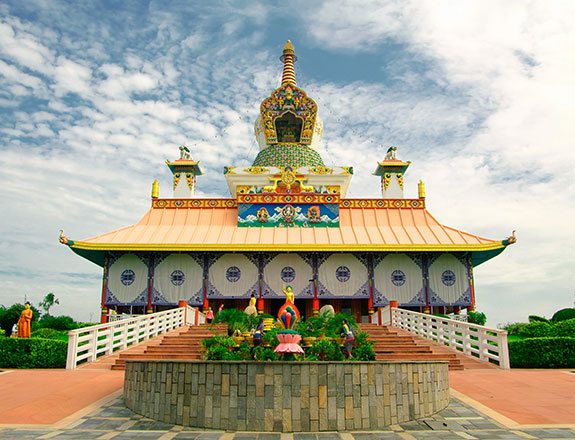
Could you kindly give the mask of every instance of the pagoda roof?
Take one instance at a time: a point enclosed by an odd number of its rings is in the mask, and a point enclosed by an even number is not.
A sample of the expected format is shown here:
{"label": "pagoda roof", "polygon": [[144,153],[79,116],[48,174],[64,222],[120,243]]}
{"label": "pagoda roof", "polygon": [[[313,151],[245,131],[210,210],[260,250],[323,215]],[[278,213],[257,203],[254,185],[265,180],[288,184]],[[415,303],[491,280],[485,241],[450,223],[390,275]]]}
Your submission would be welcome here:
{"label": "pagoda roof", "polygon": [[475,266],[501,253],[509,243],[505,240],[491,240],[440,224],[425,208],[421,199],[344,199],[339,202],[339,227],[332,228],[272,227],[238,227],[238,208],[236,199],[154,199],[152,207],[137,224],[80,241],[69,240],[68,244],[73,251],[99,265],[104,265],[104,256],[107,251],[164,251],[181,252],[192,251],[251,252],[263,251],[296,252],[300,251],[339,252],[470,252]]}

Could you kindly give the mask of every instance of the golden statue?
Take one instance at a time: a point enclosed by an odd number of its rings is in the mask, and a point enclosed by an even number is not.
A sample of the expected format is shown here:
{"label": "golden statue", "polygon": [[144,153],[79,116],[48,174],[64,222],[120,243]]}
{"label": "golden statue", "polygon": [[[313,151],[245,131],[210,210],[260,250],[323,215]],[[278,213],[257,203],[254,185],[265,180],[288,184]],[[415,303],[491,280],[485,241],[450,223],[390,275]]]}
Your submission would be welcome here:
{"label": "golden statue", "polygon": [[33,316],[33,312],[30,308],[30,304],[27,302],[25,305],[25,308],[21,313],[18,323],[18,337],[23,338],[30,338],[31,332],[31,321]]}
{"label": "golden statue", "polygon": [[287,288],[284,284],[282,287],[282,292],[285,294],[286,298],[286,303],[289,303],[294,304],[295,298],[295,296],[292,287],[289,285],[287,285]]}

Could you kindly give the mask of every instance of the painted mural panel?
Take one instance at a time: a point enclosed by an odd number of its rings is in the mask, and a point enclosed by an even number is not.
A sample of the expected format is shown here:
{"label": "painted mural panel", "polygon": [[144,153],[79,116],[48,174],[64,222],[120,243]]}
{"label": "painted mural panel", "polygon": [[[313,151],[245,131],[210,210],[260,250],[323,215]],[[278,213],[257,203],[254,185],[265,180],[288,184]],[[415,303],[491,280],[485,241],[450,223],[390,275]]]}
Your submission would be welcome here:
{"label": "painted mural panel", "polygon": [[397,300],[400,306],[415,305],[425,305],[425,292],[422,273],[422,260],[419,255],[393,254],[388,254],[374,263],[374,305],[381,306],[378,304],[387,305],[390,300]]}
{"label": "painted mural panel", "polygon": [[431,259],[428,270],[429,282],[429,299],[430,305],[437,306],[451,305],[452,306],[467,306],[471,305],[471,290],[468,275],[468,270],[467,263],[456,255],[444,253]]}
{"label": "painted mural panel", "polygon": [[318,298],[369,298],[369,280],[367,262],[356,255],[352,254],[327,254],[319,256],[318,267]]}
{"label": "painted mural panel", "polygon": [[147,257],[144,257],[130,253],[111,258],[108,274],[105,305],[146,305],[148,296],[148,270]]}
{"label": "painted mural panel", "polygon": [[155,261],[153,291],[153,305],[177,305],[179,300],[185,300],[194,305],[202,304],[203,300],[203,267],[201,258],[199,261],[190,255],[186,254],[172,254],[165,256],[156,256]]}
{"label": "painted mural panel", "polygon": [[257,256],[233,254],[227,254],[217,255],[209,259],[207,296],[210,298],[244,298],[249,297],[253,294],[259,296],[259,269]]}
{"label": "painted mural panel", "polygon": [[299,254],[289,253],[291,254],[282,254],[270,255],[264,259],[263,274],[263,297],[284,297],[282,290],[282,286],[287,285],[291,286],[295,294],[296,298],[313,298],[313,269],[311,263],[311,256],[303,256]]}
{"label": "painted mural panel", "polygon": [[338,227],[339,227],[339,204],[277,204],[271,203],[269,204],[240,204],[238,207],[238,227]]}

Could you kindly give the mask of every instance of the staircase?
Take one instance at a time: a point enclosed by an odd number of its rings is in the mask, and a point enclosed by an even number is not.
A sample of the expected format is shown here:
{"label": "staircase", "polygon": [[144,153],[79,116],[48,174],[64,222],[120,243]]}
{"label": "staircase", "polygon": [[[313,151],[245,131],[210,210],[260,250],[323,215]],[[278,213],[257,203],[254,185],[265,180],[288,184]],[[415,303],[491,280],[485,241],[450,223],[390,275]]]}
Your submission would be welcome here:
{"label": "staircase", "polygon": [[171,360],[197,360],[202,358],[203,350],[201,343],[203,339],[211,337],[215,335],[227,335],[227,328],[225,324],[217,324],[213,326],[208,324],[204,324],[199,326],[191,326],[165,335],[159,339],[148,344],[141,344],[137,346],[119,353],[114,363],[111,367],[112,370],[124,370],[126,361],[131,359],[144,360],[173,359]]}
{"label": "staircase", "polygon": [[374,343],[374,348],[376,355],[376,360],[443,360],[448,362],[450,371],[469,369],[498,368],[492,364],[482,362],[475,358],[464,354],[438,343],[423,338],[401,329],[373,324],[359,324],[360,329],[369,335],[368,339]]}

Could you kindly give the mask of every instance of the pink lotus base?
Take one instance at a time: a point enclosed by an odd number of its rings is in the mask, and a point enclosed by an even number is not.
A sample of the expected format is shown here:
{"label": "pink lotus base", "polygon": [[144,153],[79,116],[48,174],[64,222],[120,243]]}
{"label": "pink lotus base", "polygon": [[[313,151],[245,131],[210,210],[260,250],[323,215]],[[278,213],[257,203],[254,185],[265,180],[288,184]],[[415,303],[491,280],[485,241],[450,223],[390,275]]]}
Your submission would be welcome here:
{"label": "pink lotus base", "polygon": [[304,352],[301,346],[298,344],[301,339],[301,335],[297,334],[284,334],[278,333],[277,337],[280,343],[274,350],[277,353],[299,353],[303,354]]}

